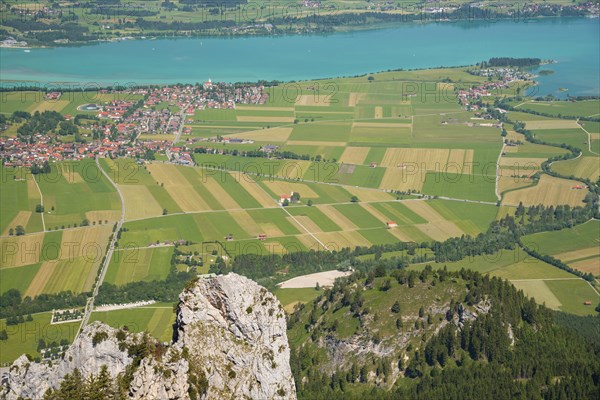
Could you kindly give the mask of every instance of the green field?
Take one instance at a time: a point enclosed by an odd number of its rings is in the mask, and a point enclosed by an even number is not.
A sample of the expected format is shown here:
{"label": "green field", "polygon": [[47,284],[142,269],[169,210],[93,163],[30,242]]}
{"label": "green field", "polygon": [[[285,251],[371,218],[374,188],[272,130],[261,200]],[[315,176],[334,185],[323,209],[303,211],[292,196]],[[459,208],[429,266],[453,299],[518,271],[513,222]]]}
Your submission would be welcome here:
{"label": "green field", "polygon": [[102,212],[107,211],[120,210],[120,204],[118,196],[114,188],[97,167],[94,160],[88,159],[76,162],[65,162],[53,165],[51,174],[36,175],[36,179],[44,198],[44,218],[47,228],[58,228],[80,224],[85,218],[92,222],[108,220],[110,222],[115,222],[119,213],[110,213],[104,218]]}
{"label": "green field", "polygon": [[37,273],[42,263],[37,263],[20,267],[10,268],[4,268],[0,269],[0,295],[11,289],[16,289],[20,291],[20,293],[24,293]]}
{"label": "green field", "polygon": [[123,285],[130,282],[141,281],[164,280],[168,274],[170,267],[170,260],[173,253],[173,246],[167,247],[145,248],[122,249],[114,252],[105,276],[105,282],[111,283],[117,285]]}
{"label": "green field", "polygon": [[0,169],[0,203],[2,206],[2,211],[0,214],[0,234],[4,235],[8,234],[9,229],[15,229],[17,225],[22,225],[26,232],[35,232],[43,230],[41,214],[35,212],[36,205],[41,204],[39,192],[33,180],[33,176],[26,170],[21,168],[17,169],[2,166]]}
{"label": "green field", "polygon": [[90,322],[97,321],[101,321],[115,328],[122,328],[126,325],[130,332],[142,332],[147,331],[154,337],[164,342],[168,342],[172,339],[173,331],[173,324],[175,321],[175,313],[172,305],[160,303],[137,308],[111,311],[97,311],[93,312],[90,318]]}
{"label": "green field", "polygon": [[526,102],[517,108],[521,110],[530,110],[555,116],[595,117],[597,117],[600,113],[600,100],[587,100],[585,101],[554,101],[550,102],[540,101],[534,101]]}
{"label": "green field", "polygon": [[278,299],[284,308],[289,312],[293,311],[293,307],[297,304],[302,304],[310,302],[320,294],[323,292],[319,291],[314,288],[278,288],[273,291],[273,293]]}
{"label": "green field", "polygon": [[545,232],[524,236],[523,241],[527,246],[532,248],[543,254],[548,254],[552,255],[586,248],[599,247],[600,221],[593,220],[583,224],[578,225],[573,228],[565,229],[558,231]]}
{"label": "green field", "polygon": [[495,176],[465,175],[467,174],[444,174],[431,172],[427,174],[423,187],[423,193],[435,196],[443,196],[460,199],[485,201],[490,202],[494,202],[498,200],[495,194]]}
{"label": "green field", "polygon": [[4,341],[0,341],[0,363],[9,363],[13,361],[23,354],[28,354],[35,358],[41,355],[37,352],[38,340],[43,339],[46,343],[59,342],[64,339],[70,342],[74,339],[80,324],[79,322],[65,323],[50,325],[52,312],[46,312],[32,315],[33,321],[23,323],[16,325],[7,326],[5,320],[0,320],[0,330],[6,329],[8,336],[8,340]]}
{"label": "green field", "polygon": [[[594,313],[594,309],[600,298],[587,282],[570,273],[543,262],[528,255],[521,249],[505,250],[492,255],[469,257],[457,262],[433,264],[434,268],[440,268],[444,266],[451,271],[457,271],[463,268],[475,270],[483,274],[488,274],[509,280],[519,289],[523,290],[527,296],[535,298],[538,303],[545,303],[549,308],[560,310],[579,315],[588,315]],[[424,268],[425,264],[411,266],[410,268],[419,270]],[[592,300],[593,307],[584,305],[585,300]]]}

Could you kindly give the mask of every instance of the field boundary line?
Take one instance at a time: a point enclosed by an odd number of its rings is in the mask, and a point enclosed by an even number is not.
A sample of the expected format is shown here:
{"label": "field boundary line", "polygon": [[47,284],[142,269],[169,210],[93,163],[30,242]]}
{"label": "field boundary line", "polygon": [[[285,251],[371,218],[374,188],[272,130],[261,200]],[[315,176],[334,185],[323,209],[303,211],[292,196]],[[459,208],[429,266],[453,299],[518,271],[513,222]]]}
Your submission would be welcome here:
{"label": "field boundary line", "polygon": [[75,338],[77,338],[81,333],[83,329],[88,323],[94,308],[94,301],[96,296],[98,295],[99,289],[102,284],[113,254],[117,240],[118,233],[120,230],[124,222],[125,212],[125,205],[124,198],[120,190],[120,189],[110,176],[102,167],[99,162],[99,158],[97,156],[95,159],[96,166],[116,190],[120,198],[121,204],[121,216],[112,233],[112,237],[110,241],[109,246],[104,259],[104,264],[100,265],[100,273],[93,290],[92,295],[87,301],[83,319]]}
{"label": "field boundary line", "polygon": [[580,128],[587,134],[588,138],[587,142],[588,144],[588,151],[593,154],[600,155],[600,154],[593,151],[592,151],[591,147],[591,143],[592,139],[591,138],[591,134],[579,123],[579,119],[577,119],[577,122]]}
{"label": "field boundary line", "polygon": [[495,192],[496,198],[497,196],[498,201],[502,201],[502,198],[499,192],[498,193],[499,181],[502,169],[500,164],[502,155],[504,154],[504,152],[506,145],[506,144],[503,137],[502,139],[502,145],[499,156],[498,157],[496,167]]}
{"label": "field boundary line", "polygon": [[[33,176],[32,179],[33,179],[35,183],[37,188],[40,195],[40,201],[42,208],[43,206],[43,195],[41,190],[35,178],[35,176]],[[44,217],[44,213],[45,211],[40,212],[43,226],[43,230],[45,233],[46,229]]]}
{"label": "field boundary line", "polygon": [[[287,207],[280,206],[283,210],[288,216],[311,236],[320,244],[322,245],[325,250],[331,251],[322,241],[311,232],[292,215],[286,208]],[[278,202],[274,199],[272,199],[271,195],[260,185],[257,186],[270,198],[276,203]]]}
{"label": "field boundary line", "polygon": [[588,284],[599,297],[600,297],[600,294],[593,285],[589,281],[585,280]]}
{"label": "field boundary line", "polygon": [[573,280],[581,280],[586,281],[583,279],[578,277],[575,277],[571,278],[541,278],[521,279],[512,279],[508,281],[513,282],[519,282],[538,281],[552,281]]}

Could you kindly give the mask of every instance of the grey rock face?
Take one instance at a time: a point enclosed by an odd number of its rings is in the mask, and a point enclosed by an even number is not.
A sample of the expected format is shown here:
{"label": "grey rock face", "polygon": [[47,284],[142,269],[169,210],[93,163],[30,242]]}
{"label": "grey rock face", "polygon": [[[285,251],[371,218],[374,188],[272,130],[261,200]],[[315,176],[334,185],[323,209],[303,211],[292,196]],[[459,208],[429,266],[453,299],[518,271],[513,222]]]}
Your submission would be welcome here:
{"label": "grey rock face", "polygon": [[[287,340],[285,314],[278,300],[268,291],[247,278],[234,274],[223,276],[201,278],[181,294],[176,320],[177,340],[167,348],[164,354],[146,356],[134,372],[128,394],[131,399],[215,399],[219,398],[252,399],[296,399],[296,393],[289,362],[290,350]],[[117,330],[99,322],[94,322],[86,327],[66,352],[64,359],[51,365],[35,363],[22,356],[13,363],[0,391],[0,398],[16,399],[20,396],[24,398],[40,399],[49,388],[58,388],[65,375],[73,372],[77,367],[84,377],[98,374],[104,364],[115,379],[135,360],[128,354],[127,345],[143,340],[141,334],[127,334],[125,338],[117,339]]]}
{"label": "grey rock face", "polygon": [[296,399],[296,393],[289,363],[290,351],[287,340],[284,311],[275,296],[249,279],[235,274],[199,280],[196,285],[181,294],[177,320],[178,338],[176,346],[189,350],[190,362],[203,370],[208,382],[208,390],[203,398],[270,399]]}
{"label": "grey rock face", "polygon": [[[7,399],[16,399],[20,396],[24,398],[38,399],[43,397],[44,393],[50,388],[58,388],[65,375],[72,373],[77,367],[83,376],[97,375],[103,365],[107,366],[110,373],[114,377],[123,372],[132,361],[127,352],[119,349],[119,342],[116,338],[116,330],[100,322],[94,322],[84,328],[78,338],[65,353],[65,357],[57,363],[51,365],[32,362],[24,355],[17,359],[10,368],[9,374],[0,394],[6,396]],[[97,333],[105,333],[108,337],[94,345],[93,338]],[[131,335],[125,340],[130,341],[136,340],[139,335]]]}

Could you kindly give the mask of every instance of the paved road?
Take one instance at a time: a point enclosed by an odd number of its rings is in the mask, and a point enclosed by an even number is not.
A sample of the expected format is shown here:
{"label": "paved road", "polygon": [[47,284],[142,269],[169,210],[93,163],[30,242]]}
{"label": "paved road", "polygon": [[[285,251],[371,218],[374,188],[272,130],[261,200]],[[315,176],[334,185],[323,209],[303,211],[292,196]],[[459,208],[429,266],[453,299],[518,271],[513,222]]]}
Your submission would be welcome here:
{"label": "paved road", "polygon": [[179,114],[180,118],[180,124],[177,135],[173,141],[173,144],[177,143],[180,139],[183,130],[185,125],[185,121],[186,111],[189,106],[192,103],[188,103],[181,109]]}
{"label": "paved road", "polygon": [[121,205],[121,216],[118,222],[109,246],[105,259],[104,264],[100,266],[101,270],[100,274],[91,297],[88,300],[82,322],[77,335],[81,332],[83,328],[88,324],[91,313],[94,307],[94,302],[105,277],[106,272],[112,256],[115,250],[115,245],[117,241],[117,234],[121,228],[124,222],[125,206],[123,196],[119,188],[112,179],[108,173],[100,166],[98,157],[96,160],[96,164],[98,168],[106,178],[115,188],[120,197]]}

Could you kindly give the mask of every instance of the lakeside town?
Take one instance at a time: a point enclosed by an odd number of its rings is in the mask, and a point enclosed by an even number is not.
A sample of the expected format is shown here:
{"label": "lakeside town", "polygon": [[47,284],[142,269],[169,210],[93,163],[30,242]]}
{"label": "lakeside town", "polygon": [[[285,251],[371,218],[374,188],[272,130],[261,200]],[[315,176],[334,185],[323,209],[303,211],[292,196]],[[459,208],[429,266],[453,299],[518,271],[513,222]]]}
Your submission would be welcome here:
{"label": "lakeside town", "polygon": [[[194,165],[189,149],[184,145],[176,144],[183,135],[190,135],[191,129],[184,124],[192,121],[196,111],[207,109],[234,109],[237,104],[263,104],[269,99],[263,85],[234,85],[223,83],[213,83],[210,79],[200,85],[186,85],[127,90],[111,96],[108,90],[102,90],[98,94],[127,100],[112,100],[102,103],[89,103],[76,107],[82,114],[60,116],[50,113],[48,119],[51,115],[62,122],[75,127],[75,141],[62,140],[54,131],[59,125],[54,123],[54,129],[28,130],[18,128],[17,137],[0,137],[0,156],[5,166],[18,167],[31,167],[49,161],[79,160],[84,158],[107,157],[129,157],[152,160],[155,154],[165,154],[169,160],[181,164]],[[45,100],[50,102],[61,100],[62,92],[55,91],[45,94]],[[32,118],[28,113],[18,112],[13,115],[12,120]],[[165,140],[153,135],[175,134],[175,140]],[[9,123],[7,118],[5,122],[0,124],[0,131],[8,128]],[[32,116],[43,119],[46,113],[42,112]],[[88,134],[79,134],[79,128],[85,130]],[[131,100],[135,96],[142,98],[138,101]]]}

